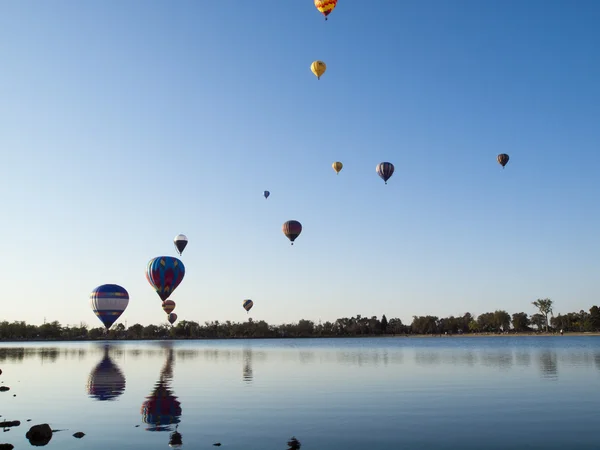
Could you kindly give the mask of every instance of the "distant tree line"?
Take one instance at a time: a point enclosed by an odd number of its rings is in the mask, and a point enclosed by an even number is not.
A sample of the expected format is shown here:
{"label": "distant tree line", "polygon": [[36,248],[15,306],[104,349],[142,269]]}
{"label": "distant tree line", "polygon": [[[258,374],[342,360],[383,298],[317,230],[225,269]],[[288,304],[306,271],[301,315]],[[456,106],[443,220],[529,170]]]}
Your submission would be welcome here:
{"label": "distant tree line", "polygon": [[395,335],[449,335],[479,333],[529,333],[545,331],[554,332],[561,330],[565,332],[600,332],[600,308],[594,305],[588,312],[582,311],[553,316],[553,302],[549,299],[539,299],[532,303],[539,311],[531,316],[524,312],[510,314],[503,310],[484,313],[475,318],[468,312],[459,317],[414,316],[411,324],[403,324],[400,318],[388,319],[384,314],[379,320],[376,316],[368,317],[358,316],[317,323],[303,319],[295,323],[271,325],[262,320],[256,322],[250,317],[247,322],[216,321],[206,322],[202,325],[194,321],[180,320],[174,327],[168,324],[148,325],[135,324],[127,328],[121,323],[115,325],[107,332],[102,327],[90,328],[83,323],[78,326],[64,326],[56,321],[37,326],[18,321],[10,323],[6,321],[0,322],[0,340],[74,340],[97,339],[154,339],[177,338],[181,339],[212,338],[272,338],[382,336]]}

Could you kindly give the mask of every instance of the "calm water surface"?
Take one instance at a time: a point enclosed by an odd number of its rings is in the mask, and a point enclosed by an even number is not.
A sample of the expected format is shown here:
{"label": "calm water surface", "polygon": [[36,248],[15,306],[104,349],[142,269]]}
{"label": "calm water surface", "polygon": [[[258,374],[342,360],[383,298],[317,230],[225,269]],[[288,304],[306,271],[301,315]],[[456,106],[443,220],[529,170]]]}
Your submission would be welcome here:
{"label": "calm water surface", "polygon": [[[32,424],[49,423],[56,431],[47,447],[66,449],[169,449],[170,436],[177,426],[185,449],[211,449],[213,443],[222,442],[222,449],[286,450],[286,441],[293,435],[301,441],[303,450],[404,449],[600,449],[597,427],[600,416],[600,337],[549,337],[326,339],[200,341],[159,341],[59,343],[0,343],[0,381],[11,390],[0,394],[0,420],[21,420],[21,425],[3,433],[0,442],[10,442],[18,449],[31,447],[24,435]],[[71,435],[78,430],[87,434],[80,441]]]}

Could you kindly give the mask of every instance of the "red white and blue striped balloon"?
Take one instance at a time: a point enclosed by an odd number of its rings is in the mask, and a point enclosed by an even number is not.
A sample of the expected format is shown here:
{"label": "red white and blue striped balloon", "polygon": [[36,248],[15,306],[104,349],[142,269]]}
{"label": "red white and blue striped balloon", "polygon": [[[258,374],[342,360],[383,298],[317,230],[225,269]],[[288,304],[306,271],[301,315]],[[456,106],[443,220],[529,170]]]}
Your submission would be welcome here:
{"label": "red white and blue striped balloon", "polygon": [[128,305],[129,301],[129,296],[127,291],[121,286],[113,284],[106,284],[98,287],[93,290],[90,295],[90,304],[93,311],[102,322],[108,331],[112,325],[122,314]]}
{"label": "red white and blue striped balloon", "polygon": [[392,163],[388,162],[383,162],[379,164],[378,164],[376,168],[376,171],[379,176],[384,180],[385,184],[387,184],[387,180],[393,175],[394,171],[394,166]]}

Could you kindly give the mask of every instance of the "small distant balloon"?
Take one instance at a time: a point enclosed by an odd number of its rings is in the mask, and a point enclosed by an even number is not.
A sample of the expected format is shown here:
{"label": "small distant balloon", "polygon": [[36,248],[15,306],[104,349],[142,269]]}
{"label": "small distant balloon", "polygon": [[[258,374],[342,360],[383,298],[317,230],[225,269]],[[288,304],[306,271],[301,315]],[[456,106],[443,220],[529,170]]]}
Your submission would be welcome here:
{"label": "small distant balloon", "polygon": [[333,163],[332,166],[334,170],[338,175],[341,170],[342,170],[343,166],[342,162],[337,161]]}
{"label": "small distant balloon", "polygon": [[169,314],[175,309],[176,305],[176,303],[172,300],[166,300],[162,302],[162,308],[165,312],[165,313]]}
{"label": "small distant balloon", "polygon": [[178,317],[176,313],[170,313],[168,317],[168,320],[171,325],[173,325],[177,319]]}
{"label": "small distant balloon", "polygon": [[325,73],[326,69],[326,64],[322,61],[316,60],[318,61],[314,61],[311,65],[311,70],[318,79]]}
{"label": "small distant balloon", "polygon": [[174,244],[179,254],[181,255],[188,243],[188,240],[186,236],[182,234],[178,234],[174,239]]}
{"label": "small distant balloon", "polygon": [[93,311],[103,324],[107,330],[111,327],[114,322],[120,317],[128,305],[129,301],[129,296],[127,291],[121,286],[114,284],[106,284],[96,287],[90,294],[90,305]]}
{"label": "small distant balloon", "polygon": [[327,16],[331,13],[336,6],[337,2],[337,0],[314,0],[315,7],[316,7],[319,12],[325,16],[325,20],[329,19],[328,18]]}
{"label": "small distant balloon", "polygon": [[302,231],[302,227],[301,223],[295,220],[289,220],[283,224],[282,230],[286,237],[291,241],[291,245],[293,245],[295,240],[300,234]]}
{"label": "small distant balloon", "polygon": [[264,191],[264,194],[263,194],[266,200],[267,198],[268,200],[269,195],[270,197],[270,192],[268,191]]}
{"label": "small distant balloon", "polygon": [[243,301],[243,307],[248,313],[253,306],[253,304],[254,304],[252,300],[248,299],[247,299]]}
{"label": "small distant balloon", "polygon": [[384,181],[386,185],[388,180],[393,174],[394,172],[394,166],[392,163],[388,162],[383,162],[379,164],[378,164],[376,168],[376,172]]}
{"label": "small distant balloon", "polygon": [[497,156],[497,160],[500,165],[504,168],[509,161],[509,155],[507,154],[502,153]]}

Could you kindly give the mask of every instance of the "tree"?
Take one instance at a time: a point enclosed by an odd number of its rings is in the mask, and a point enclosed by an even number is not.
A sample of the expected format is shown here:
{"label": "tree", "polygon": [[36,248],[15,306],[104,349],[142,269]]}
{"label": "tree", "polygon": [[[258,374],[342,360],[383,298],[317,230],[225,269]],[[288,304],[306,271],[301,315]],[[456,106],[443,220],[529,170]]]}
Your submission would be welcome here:
{"label": "tree", "polygon": [[523,312],[518,313],[514,313],[512,316],[512,322],[514,330],[518,332],[527,331],[529,328],[530,320],[527,314]]}
{"label": "tree", "polygon": [[388,323],[387,317],[386,319],[385,313],[382,317],[381,322],[381,330],[384,335],[387,331]]}
{"label": "tree", "polygon": [[552,299],[546,298],[544,299],[539,299],[531,303],[538,308],[540,314],[542,314],[545,318],[545,323],[546,331],[548,331],[548,315],[553,313],[552,307],[553,303]]}

